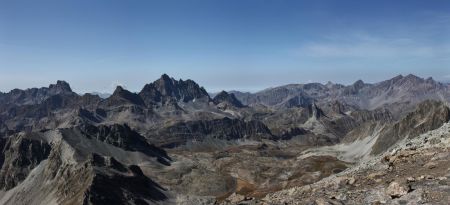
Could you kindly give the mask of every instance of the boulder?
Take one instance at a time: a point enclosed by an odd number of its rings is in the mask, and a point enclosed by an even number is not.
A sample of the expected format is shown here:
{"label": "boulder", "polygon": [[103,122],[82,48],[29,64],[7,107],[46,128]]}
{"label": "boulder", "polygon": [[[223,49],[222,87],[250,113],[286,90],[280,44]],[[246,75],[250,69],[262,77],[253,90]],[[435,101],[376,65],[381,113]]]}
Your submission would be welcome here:
{"label": "boulder", "polygon": [[395,198],[399,198],[407,194],[409,190],[409,187],[402,185],[397,182],[393,181],[395,182],[391,182],[387,189],[386,188],[386,193],[394,199]]}

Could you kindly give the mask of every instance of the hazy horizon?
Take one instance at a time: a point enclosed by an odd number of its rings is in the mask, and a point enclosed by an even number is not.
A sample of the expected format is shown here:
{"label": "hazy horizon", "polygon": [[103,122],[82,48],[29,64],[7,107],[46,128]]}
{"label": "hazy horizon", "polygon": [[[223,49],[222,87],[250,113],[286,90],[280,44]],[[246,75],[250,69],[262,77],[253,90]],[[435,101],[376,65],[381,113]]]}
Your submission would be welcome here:
{"label": "hazy horizon", "polygon": [[131,2],[102,0],[96,1],[19,1],[0,1],[0,91],[7,92],[15,88],[45,87],[59,79],[69,82],[74,91],[81,93],[97,91],[110,94],[117,85],[125,85],[130,91],[139,91],[144,85],[157,79],[163,72],[177,79],[192,79],[211,92],[225,90],[256,91],[271,87],[294,83],[323,82],[329,81],[348,85],[359,79],[373,83],[391,78],[399,74],[406,75],[411,73],[424,78],[430,77],[443,82],[450,82],[450,2],[441,0],[431,2],[418,0],[412,1],[264,1],[253,0],[235,1],[135,1]]}
{"label": "hazy horizon", "polygon": [[[262,91],[266,89],[293,84],[301,84],[316,83],[320,83],[324,85],[330,82],[335,84],[339,84],[347,86],[352,84],[359,80],[361,80],[365,83],[374,84],[378,83],[382,81],[391,79],[400,75],[404,77],[411,74],[421,78],[426,79],[430,77],[436,80],[431,76],[426,77],[424,76],[420,76],[410,73],[405,74],[400,74],[378,81],[374,81],[372,82],[361,79],[355,79],[354,82],[348,83],[342,83],[330,81],[316,82],[295,82],[271,86],[260,89],[254,90],[249,90],[227,89],[223,89],[211,90],[199,83],[194,79],[190,79],[176,78],[170,75],[168,76],[177,80],[189,80],[187,79],[193,80],[201,86],[205,88],[207,92],[211,94],[215,94],[222,91],[235,91],[255,93],[255,92]],[[102,91],[94,90],[89,91],[85,92],[81,92],[72,86],[70,82],[63,79],[58,79],[68,83],[71,87],[72,91],[81,95],[88,93],[103,95],[111,95],[118,85],[132,92],[138,93],[146,84],[153,82],[158,79],[151,80],[143,84],[140,88],[136,89],[129,89],[126,84],[118,84],[114,86],[116,87],[111,87],[111,90]],[[21,89],[23,90],[31,88],[38,88],[47,87],[52,84],[56,84],[58,80],[53,81],[55,82],[49,82],[48,84],[39,86],[23,87],[14,88],[10,90],[0,90],[0,92],[7,93],[14,89]],[[438,81],[436,82],[446,83],[450,84],[450,81]]]}

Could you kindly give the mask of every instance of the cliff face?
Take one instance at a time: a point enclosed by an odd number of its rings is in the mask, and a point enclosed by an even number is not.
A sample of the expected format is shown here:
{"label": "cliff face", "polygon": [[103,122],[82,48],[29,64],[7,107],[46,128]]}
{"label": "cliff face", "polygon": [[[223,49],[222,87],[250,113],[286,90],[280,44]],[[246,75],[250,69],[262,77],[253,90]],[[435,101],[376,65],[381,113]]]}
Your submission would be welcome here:
{"label": "cliff face", "polygon": [[1,149],[0,158],[1,169],[0,170],[0,188],[7,190],[11,189],[17,185],[25,179],[34,167],[35,168],[42,161],[48,158],[51,148],[49,144],[43,140],[26,138],[27,137],[18,136],[16,137],[10,137],[3,139],[1,139],[0,144]]}
{"label": "cliff face", "polygon": [[[40,200],[42,204],[102,204],[106,203],[113,204],[146,204],[167,199],[163,188],[149,178],[144,175],[139,167],[132,164],[145,161],[166,166],[169,160],[165,152],[149,145],[144,141],[136,145],[131,137],[131,141],[127,139],[128,128],[119,126],[90,128],[89,135],[81,133],[79,129],[40,132],[27,134],[23,133],[3,139],[0,143],[2,150],[0,154],[1,163],[0,178],[0,187],[7,193],[0,201],[4,204],[28,204],[32,201]],[[148,151],[144,153],[134,150],[134,146],[144,146]],[[126,130],[122,132],[114,130]]]}
{"label": "cliff face", "polygon": [[181,122],[159,130],[149,139],[153,140],[157,139],[159,142],[154,143],[161,143],[162,146],[176,146],[184,144],[189,140],[203,141],[209,139],[232,140],[241,140],[250,139],[254,140],[267,139],[276,139],[276,137],[272,135],[270,131],[263,123],[256,121],[245,121],[237,119],[225,118],[221,119],[198,121]]}
{"label": "cliff face", "polygon": [[438,128],[450,120],[450,110],[444,103],[436,101],[425,101],[417,106],[415,110],[407,115],[398,122],[389,127],[382,132],[374,145],[372,152],[374,154],[379,154],[387,150],[391,146],[398,142],[398,141],[407,137],[412,138],[417,136],[421,134]]}

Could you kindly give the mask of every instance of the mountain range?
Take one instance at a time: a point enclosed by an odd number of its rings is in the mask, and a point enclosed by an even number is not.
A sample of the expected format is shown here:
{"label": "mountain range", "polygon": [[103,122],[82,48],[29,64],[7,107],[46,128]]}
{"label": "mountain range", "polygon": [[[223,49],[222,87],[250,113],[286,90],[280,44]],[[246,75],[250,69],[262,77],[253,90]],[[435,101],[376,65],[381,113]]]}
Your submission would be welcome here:
{"label": "mountain range", "polygon": [[[360,80],[350,85],[327,83],[292,84],[267,89],[253,93],[234,91],[217,93],[212,98],[205,89],[192,80],[177,80],[165,74],[155,81],[144,85],[141,91],[135,93],[118,86],[109,97],[92,94],[78,95],[66,81],[59,81],[47,87],[22,90],[16,89],[0,94],[0,189],[0,204],[260,204],[280,204],[279,196],[286,197],[286,203],[296,203],[292,199],[301,195],[286,194],[286,190],[299,190],[299,187],[316,186],[340,174],[344,174],[394,150],[398,146],[411,142],[428,133],[446,126],[450,118],[450,85],[436,81],[431,78],[424,79],[413,75],[399,76],[377,83],[366,83]],[[331,199],[346,204],[373,203],[362,194],[357,199]],[[300,204],[316,203],[319,198],[303,197]],[[400,199],[387,195],[381,201],[394,204]]]}

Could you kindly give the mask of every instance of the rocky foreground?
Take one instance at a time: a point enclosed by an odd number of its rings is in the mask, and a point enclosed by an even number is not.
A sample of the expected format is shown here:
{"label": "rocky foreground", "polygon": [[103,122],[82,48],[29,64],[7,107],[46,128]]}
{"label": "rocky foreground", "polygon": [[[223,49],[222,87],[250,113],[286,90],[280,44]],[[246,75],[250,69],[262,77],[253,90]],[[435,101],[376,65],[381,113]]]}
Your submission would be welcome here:
{"label": "rocky foreground", "polygon": [[259,200],[254,199],[235,194],[224,200],[221,204],[315,204],[319,205],[332,204],[449,204],[450,200],[450,123],[446,123],[441,127],[410,140],[405,140],[395,146],[387,153],[370,159],[340,173],[333,175],[313,184],[293,188],[270,194]]}

